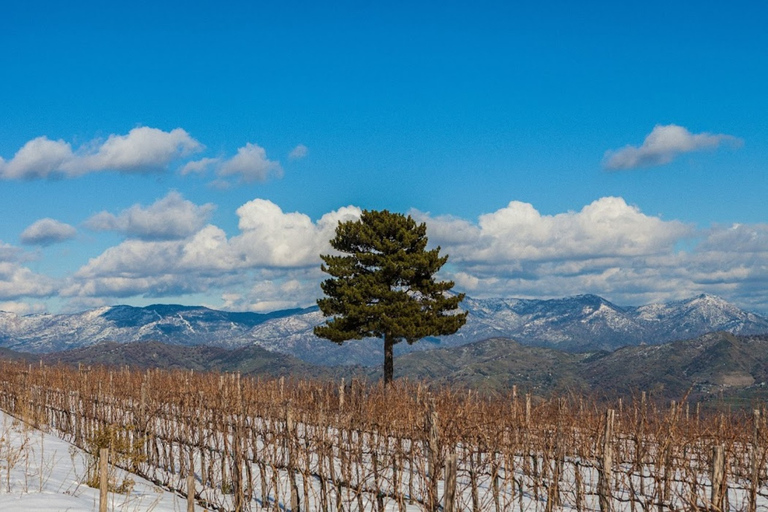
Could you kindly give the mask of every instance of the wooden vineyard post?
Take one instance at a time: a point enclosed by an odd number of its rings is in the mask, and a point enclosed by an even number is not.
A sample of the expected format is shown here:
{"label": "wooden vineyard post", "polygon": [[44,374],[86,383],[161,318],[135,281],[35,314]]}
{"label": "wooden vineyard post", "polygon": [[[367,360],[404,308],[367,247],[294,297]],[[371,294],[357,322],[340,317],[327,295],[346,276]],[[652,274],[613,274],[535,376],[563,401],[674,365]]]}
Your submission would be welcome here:
{"label": "wooden vineyard post", "polygon": [[723,509],[724,499],[725,464],[724,449],[723,445],[713,446],[711,484],[712,484],[711,493],[711,505],[715,510],[720,511]]}
{"label": "wooden vineyard post", "polygon": [[300,506],[299,493],[295,471],[295,460],[296,458],[294,440],[294,425],[293,414],[290,401],[286,404],[285,417],[287,450],[288,462],[287,466],[290,483],[290,502],[292,511],[298,511]]}
{"label": "wooden vineyard post", "polygon": [[517,418],[517,385],[513,383],[512,390],[512,419],[514,423]]}
{"label": "wooden vineyard post", "polygon": [[[531,441],[532,437],[531,432],[531,413],[532,409],[531,394],[526,392],[525,399],[525,414],[524,418],[525,426],[525,450],[528,450],[531,464],[531,474],[533,481],[533,493],[537,501],[538,499],[539,486],[538,469],[538,460],[535,452],[531,446]],[[520,493],[523,492],[521,487]]]}
{"label": "wooden vineyard post", "polygon": [[100,490],[99,507],[99,512],[107,512],[108,496],[108,466],[109,448],[101,448],[99,455],[99,486]]}
{"label": "wooden vineyard post", "polygon": [[760,460],[758,444],[759,440],[760,412],[759,408],[758,409],[753,410],[753,435],[751,455],[751,470],[748,512],[756,512],[757,497],[757,493],[759,485],[760,469]]}
{"label": "wooden vineyard post", "polygon": [[244,508],[246,486],[243,481],[243,437],[244,433],[243,420],[243,415],[242,392],[240,378],[240,373],[237,372],[232,375],[232,384],[234,384],[234,420],[232,426],[233,437],[232,442],[233,457],[232,462],[233,466],[231,472],[233,488],[235,509],[241,512]]}
{"label": "wooden vineyard post", "polygon": [[577,512],[582,512],[583,508],[584,496],[581,469],[579,459],[577,458],[574,463],[575,487],[575,507]]}
{"label": "wooden vineyard post", "polygon": [[554,456],[554,464],[552,469],[551,480],[548,490],[546,509],[550,511],[560,507],[561,503],[560,494],[560,483],[563,467],[563,456],[562,423],[562,419],[563,399],[558,399],[558,410],[554,440],[553,454]]}
{"label": "wooden vineyard post", "polygon": [[[324,470],[326,457],[328,448],[326,440],[326,432],[327,432],[325,411],[321,409],[318,416],[319,443],[318,458],[318,477],[320,488],[320,508],[321,512],[328,512],[328,492],[326,484],[327,477]],[[337,499],[340,501],[340,495]]]}
{"label": "wooden vineyard post", "polygon": [[525,421],[526,429],[529,429],[530,427],[531,410],[532,406],[531,401],[531,397],[530,393],[526,393],[525,416]]}
{"label": "wooden vineyard post", "polygon": [[146,418],[147,396],[148,374],[142,379],[140,390],[140,397],[139,418],[137,424],[139,430],[140,446],[140,454],[147,460],[149,460],[149,450],[147,443],[146,429],[148,428],[148,423]]}
{"label": "wooden vineyard post", "polygon": [[429,439],[428,443],[429,449],[428,466],[429,464],[429,505],[428,510],[433,511],[437,510],[439,506],[437,493],[439,476],[439,459],[438,436],[439,434],[438,415],[435,409],[434,399],[430,399],[427,421]]}
{"label": "wooden vineyard post", "polygon": [[445,479],[446,477],[444,496],[444,512],[457,512],[455,501],[457,474],[457,458],[455,450],[449,452],[446,458],[445,469]]}
{"label": "wooden vineyard post", "polygon": [[195,484],[194,477],[191,473],[187,475],[187,512],[194,512],[195,508]]}
{"label": "wooden vineyard post", "polygon": [[605,421],[602,450],[602,459],[600,467],[598,486],[599,502],[601,512],[607,512],[612,510],[612,490],[611,492],[613,448],[612,442],[613,438],[614,410],[608,409],[605,416]]}
{"label": "wooden vineyard post", "polygon": [[82,448],[84,444],[81,419],[80,406],[80,395],[78,391],[71,391],[70,393],[71,407],[73,412],[72,416],[74,420],[74,433],[75,445]]}

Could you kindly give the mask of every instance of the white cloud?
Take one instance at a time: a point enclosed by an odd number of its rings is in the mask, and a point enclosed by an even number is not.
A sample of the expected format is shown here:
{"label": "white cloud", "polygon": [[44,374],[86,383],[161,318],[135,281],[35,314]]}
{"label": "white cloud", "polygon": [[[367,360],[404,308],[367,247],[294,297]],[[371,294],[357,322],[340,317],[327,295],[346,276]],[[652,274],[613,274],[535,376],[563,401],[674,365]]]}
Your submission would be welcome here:
{"label": "white cloud", "polygon": [[242,234],[232,240],[232,247],[249,266],[270,267],[294,267],[320,264],[319,254],[330,251],[329,241],[334,235],[336,226],[340,220],[358,219],[362,210],[351,206],[326,214],[316,224],[306,215],[298,212],[285,213],[275,204],[267,200],[256,199],[238,208],[237,214],[240,218],[239,225]]}
{"label": "white cloud", "polygon": [[[513,201],[507,207],[480,216],[476,221],[411,212],[417,220],[427,222],[430,244],[442,246],[442,253],[450,256],[448,265],[441,271],[441,277],[455,280],[457,289],[478,297],[502,296],[539,298],[594,293],[626,305],[678,299],[704,292],[720,295],[743,305],[765,310],[768,299],[768,224],[716,226],[701,232],[686,224],[648,215],[618,197],[604,197],[576,211],[544,216],[529,204]],[[332,211],[315,221],[302,212],[286,212],[269,200],[255,199],[237,209],[239,231],[231,236],[215,225],[207,225],[185,237],[171,240],[128,239],[96,256],[71,277],[61,294],[81,301],[107,297],[174,297],[191,293],[222,297],[226,309],[259,311],[309,305],[320,295],[319,282],[327,276],[319,270],[320,254],[331,252],[329,244],[339,220],[359,219],[361,209],[351,206]],[[0,245],[0,251],[19,270],[17,249]]]}
{"label": "white cloud", "polygon": [[693,134],[681,126],[671,124],[669,125],[656,125],[640,147],[628,145],[621,149],[607,151],[604,156],[603,167],[609,170],[620,170],[663,165],[669,163],[679,155],[685,153],[716,148],[723,143],[740,144],[740,140],[730,135],[705,133]]}
{"label": "white cloud", "polygon": [[680,253],[676,248],[681,240],[694,240],[702,235],[691,226],[677,221],[666,221],[654,216],[649,216],[617,197],[603,197],[577,211],[543,216],[530,204],[513,201],[505,208],[480,216],[476,223],[449,217],[430,218],[427,214],[417,214],[418,220],[427,222],[430,242],[441,247],[451,258],[443,274],[456,282],[458,288],[478,297],[504,296],[536,298],[559,297],[584,293],[595,293],[624,304],[637,304],[652,299],[678,299],[703,291],[694,277],[684,273],[701,264],[700,255]]}
{"label": "white cloud", "polygon": [[[133,129],[126,135],[110,135],[105,141],[93,140],[74,150],[70,144],[62,140],[52,140],[44,136],[28,141],[8,162],[0,156],[0,179],[11,180],[27,180],[60,177],[71,178],[94,172],[114,171],[124,173],[145,173],[168,170],[172,164],[204,149],[203,145],[180,128],[166,132],[156,128],[139,127]],[[187,162],[179,168],[180,175],[201,174],[212,168],[220,179],[214,184],[220,188],[227,188],[233,185],[225,179],[233,177],[244,183],[264,181],[272,177],[282,177],[283,171],[280,162],[268,159],[265,148],[253,143],[246,143],[233,157],[207,157]],[[300,144],[289,155],[290,159],[304,158],[308,149]]]}
{"label": "white cloud", "polygon": [[46,313],[46,309],[45,304],[13,301],[8,301],[6,302],[0,302],[0,311],[13,313],[20,316],[32,314]]}
{"label": "white cloud", "polygon": [[319,282],[323,276],[318,267],[309,269],[297,269],[285,271],[263,270],[254,275],[254,285],[240,293],[222,295],[223,304],[220,308],[233,311],[248,311],[259,312],[302,307],[314,302],[319,293]]}
{"label": "white cloud", "polygon": [[179,296],[195,293],[206,290],[206,286],[201,284],[202,280],[197,278],[183,279],[176,275],[160,275],[149,277],[125,277],[119,276],[101,277],[79,282],[75,285],[62,289],[61,294],[66,297],[105,297],[120,298],[140,296],[145,297],[156,297]]}
{"label": "white cloud", "polygon": [[44,297],[52,295],[55,290],[53,280],[45,276],[35,273],[30,269],[14,262],[0,261],[0,299],[16,299],[24,297]]}
{"label": "white cloud", "polygon": [[445,244],[455,247],[464,247],[463,251],[470,251],[472,247],[478,243],[481,233],[478,226],[467,220],[451,216],[446,216],[430,217],[429,214],[413,209],[408,213],[418,222],[427,222],[429,230],[428,236],[430,240],[439,240],[441,244]]}
{"label": "white cloud", "polygon": [[[699,232],[681,223],[646,216],[630,207],[603,198],[575,213],[541,216],[529,205],[515,205],[517,223],[508,218],[509,208],[481,217],[484,221],[468,228],[465,221],[425,217],[431,242],[442,246],[444,253],[450,255],[449,264],[442,275],[455,281],[458,289],[477,297],[499,297],[545,298],[590,293],[601,295],[619,304],[629,305],[681,299],[704,292],[722,296],[746,308],[768,313],[768,224],[717,226]],[[685,238],[692,243],[687,251],[678,250],[679,242]],[[463,227],[444,237],[435,236],[453,226]],[[471,251],[472,243],[479,247],[479,251]],[[629,241],[621,232],[632,235]],[[591,223],[594,229],[585,229]]]}
{"label": "white cloud", "polygon": [[541,215],[531,204],[513,201],[506,207],[492,213],[481,215],[476,226],[460,219],[440,217],[432,219],[421,213],[417,218],[427,221],[431,240],[451,251],[453,261],[478,262],[485,264],[513,263],[523,261],[539,261],[593,258],[608,256],[637,256],[653,254],[671,249],[680,239],[692,234],[694,228],[677,221],[663,221],[656,217],[647,216],[618,197],[604,197],[586,206],[579,212],[570,212],[554,215]]}
{"label": "white cloud", "polygon": [[167,169],[173,161],[187,156],[202,149],[202,145],[181,128],[177,128],[168,132],[148,127],[133,128],[127,135],[111,135],[103,142],[95,140],[81,146],[77,151],[73,151],[71,145],[62,140],[53,141],[44,136],[28,141],[9,162],[0,159],[0,179],[36,179],[57,176],[73,177],[95,172],[108,171],[116,171],[124,173],[142,173]]}
{"label": "white cloud", "polygon": [[708,252],[727,253],[731,253],[735,252],[741,255],[749,254],[751,255],[768,253],[768,223],[750,225],[740,224],[734,224],[730,226],[715,226],[711,228],[705,241],[700,245],[700,249]]}
{"label": "white cloud", "polygon": [[308,153],[308,148],[304,144],[300,144],[291,150],[288,156],[289,160],[295,160],[302,159],[306,157]]}
{"label": "white cloud", "polygon": [[4,243],[0,240],[0,262],[20,262],[23,258],[23,252],[20,248]]}
{"label": "white cloud", "polygon": [[202,149],[202,145],[191,137],[186,131],[180,128],[167,132],[154,128],[145,127],[133,128],[127,135],[112,135],[94,152],[81,155],[74,161],[66,163],[63,167],[75,175],[104,169],[125,172],[143,172],[164,169],[174,160],[189,155]]}
{"label": "white cloud", "polygon": [[221,162],[217,170],[219,176],[235,176],[239,177],[241,181],[248,183],[259,181],[264,181],[271,176],[282,177],[282,168],[279,163],[280,162],[268,160],[265,149],[256,144],[248,143],[243,147],[239,148],[237,154],[229,159]]}
{"label": "white cloud", "polygon": [[9,162],[0,161],[0,177],[4,179],[29,179],[44,178],[60,171],[63,164],[75,158],[70,145],[62,140],[54,141],[44,137],[38,137],[26,143]]}
{"label": "white cloud", "polygon": [[184,238],[202,229],[215,208],[213,204],[206,204],[199,206],[185,199],[178,192],[172,191],[163,198],[146,208],[137,204],[123,211],[118,215],[103,211],[93,216],[86,221],[86,226],[97,231],[115,231],[130,237],[148,240],[168,240]]}
{"label": "white cloud", "polygon": [[215,188],[224,190],[230,188],[233,184],[225,178],[232,177],[238,178],[241,183],[263,182],[272,177],[282,177],[283,169],[279,162],[271,160],[267,157],[266,150],[257,144],[247,143],[242,147],[238,148],[237,154],[229,158],[220,157],[214,158],[203,158],[199,160],[188,162],[180,171],[181,175],[196,174],[203,174],[210,169],[214,169],[219,178],[211,184]]}
{"label": "white cloud", "polygon": [[194,272],[199,272],[205,275],[216,275],[235,271],[244,267],[244,259],[233,251],[225,232],[216,226],[208,225],[182,244],[180,250],[178,264],[183,269],[189,269]]}
{"label": "white cloud", "polygon": [[257,199],[247,203],[238,209],[240,234],[228,239],[225,232],[216,226],[208,225],[182,239],[129,239],[105,251],[78,270],[62,293],[67,296],[128,296],[136,294],[161,295],[165,293],[190,293],[229,286],[237,287],[248,281],[247,273],[274,268],[278,272],[277,281],[284,273],[311,267],[319,268],[320,260],[319,255],[331,251],[329,240],[333,237],[338,221],[359,218],[361,209],[349,206],[327,214],[315,222],[302,213],[285,213],[276,205],[267,200]]}
{"label": "white cloud", "polygon": [[37,221],[25,229],[20,236],[21,241],[25,244],[45,246],[65,241],[75,237],[77,230],[71,225],[49,218],[44,218]]}
{"label": "white cloud", "polygon": [[54,280],[46,276],[36,273],[29,268],[24,266],[23,262],[29,258],[19,249],[0,241],[0,300],[12,300],[27,297],[48,297],[55,292]]}
{"label": "white cloud", "polygon": [[216,158],[203,158],[196,161],[191,161],[184,165],[180,171],[180,175],[197,174],[204,173],[211,167],[220,162],[220,159]]}

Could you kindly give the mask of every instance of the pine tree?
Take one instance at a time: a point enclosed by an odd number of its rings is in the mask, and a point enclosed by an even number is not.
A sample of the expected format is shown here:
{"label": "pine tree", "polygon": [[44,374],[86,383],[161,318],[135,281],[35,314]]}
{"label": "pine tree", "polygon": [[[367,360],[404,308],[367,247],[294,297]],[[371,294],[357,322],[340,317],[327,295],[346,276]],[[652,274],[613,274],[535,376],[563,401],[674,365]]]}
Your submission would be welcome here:
{"label": "pine tree", "polygon": [[384,342],[384,383],[389,384],[393,378],[393,346],[403,340],[411,344],[427,336],[453,335],[466,321],[467,313],[457,309],[465,294],[452,295],[447,293],[455,284],[450,281],[436,281],[434,276],[446,262],[449,256],[439,256],[440,247],[427,251],[426,224],[418,224],[409,216],[387,211],[365,211],[358,221],[340,222],[330,243],[341,255],[320,255],[323,261],[322,270],[331,276],[320,285],[326,297],[318,300],[319,308],[327,318],[325,324],[315,327],[314,332],[317,336],[341,344],[345,341],[370,337],[382,338]]}

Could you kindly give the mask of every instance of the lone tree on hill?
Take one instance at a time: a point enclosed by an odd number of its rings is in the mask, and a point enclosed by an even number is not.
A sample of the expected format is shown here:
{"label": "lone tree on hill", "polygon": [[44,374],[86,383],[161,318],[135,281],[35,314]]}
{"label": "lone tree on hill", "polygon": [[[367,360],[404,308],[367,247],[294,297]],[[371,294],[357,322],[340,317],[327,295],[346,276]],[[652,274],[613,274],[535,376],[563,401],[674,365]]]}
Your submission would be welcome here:
{"label": "lone tree on hill", "polygon": [[426,336],[451,335],[465,324],[467,313],[457,309],[465,294],[451,295],[447,293],[455,284],[450,281],[436,281],[433,277],[446,262],[449,256],[439,256],[440,247],[427,251],[426,224],[417,224],[411,217],[387,211],[365,211],[358,221],[340,222],[330,245],[343,255],[320,255],[324,263],[320,268],[332,277],[322,282],[321,287],[326,297],[318,300],[318,306],[327,319],[325,324],[315,327],[314,334],[340,344],[345,341],[370,337],[384,338],[384,383],[389,384],[393,379],[393,346],[404,340],[411,344]]}

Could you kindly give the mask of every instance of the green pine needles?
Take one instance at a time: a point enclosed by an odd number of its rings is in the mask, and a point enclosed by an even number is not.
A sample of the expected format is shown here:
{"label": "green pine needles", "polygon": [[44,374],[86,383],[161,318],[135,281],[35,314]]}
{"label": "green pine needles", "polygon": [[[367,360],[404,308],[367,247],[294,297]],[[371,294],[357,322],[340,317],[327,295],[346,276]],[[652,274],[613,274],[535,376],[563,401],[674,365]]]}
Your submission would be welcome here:
{"label": "green pine needles", "polygon": [[455,284],[450,281],[436,281],[434,276],[446,262],[449,256],[439,256],[440,247],[427,251],[426,223],[417,224],[411,217],[396,213],[364,210],[359,221],[340,222],[330,243],[342,255],[320,255],[324,263],[320,268],[332,277],[320,284],[326,297],[318,300],[319,308],[328,319],[325,324],[315,327],[314,332],[317,336],[341,344],[346,340],[378,337],[384,340],[384,383],[389,384],[393,378],[393,346],[403,340],[411,344],[424,337],[454,334],[466,321],[467,313],[457,309],[465,294],[447,294]]}

